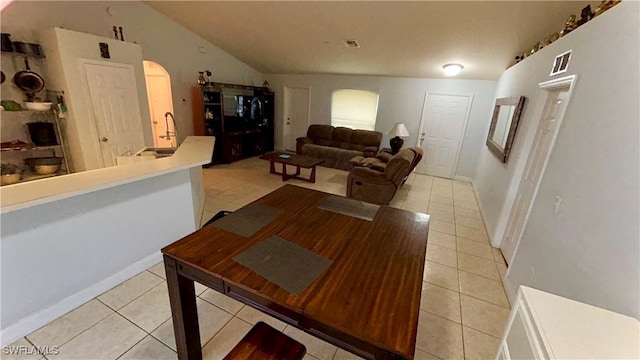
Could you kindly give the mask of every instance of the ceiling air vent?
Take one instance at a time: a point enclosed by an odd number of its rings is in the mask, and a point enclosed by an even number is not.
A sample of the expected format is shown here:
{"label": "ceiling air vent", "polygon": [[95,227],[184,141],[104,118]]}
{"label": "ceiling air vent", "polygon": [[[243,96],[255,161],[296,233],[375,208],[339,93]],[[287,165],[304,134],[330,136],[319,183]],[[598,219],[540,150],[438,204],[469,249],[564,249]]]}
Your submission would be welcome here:
{"label": "ceiling air vent", "polygon": [[346,47],[355,48],[360,48],[360,45],[357,40],[353,39],[354,40],[344,40],[344,43]]}

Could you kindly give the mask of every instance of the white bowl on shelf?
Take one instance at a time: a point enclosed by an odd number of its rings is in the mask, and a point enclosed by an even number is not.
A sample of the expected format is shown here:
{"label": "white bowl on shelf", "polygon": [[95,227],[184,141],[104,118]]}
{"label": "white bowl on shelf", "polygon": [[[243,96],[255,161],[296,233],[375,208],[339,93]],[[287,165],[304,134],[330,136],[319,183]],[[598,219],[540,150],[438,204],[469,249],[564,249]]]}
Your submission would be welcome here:
{"label": "white bowl on shelf", "polygon": [[52,102],[24,102],[26,110],[39,111],[48,111],[52,106]]}
{"label": "white bowl on shelf", "polygon": [[60,168],[62,166],[59,164],[55,165],[34,165],[33,168],[34,168],[34,172],[38,175],[47,175],[56,173]]}
{"label": "white bowl on shelf", "polygon": [[19,173],[12,173],[14,174],[9,174],[1,175],[0,177],[0,181],[1,185],[9,185],[17,183],[21,180],[21,174]]}

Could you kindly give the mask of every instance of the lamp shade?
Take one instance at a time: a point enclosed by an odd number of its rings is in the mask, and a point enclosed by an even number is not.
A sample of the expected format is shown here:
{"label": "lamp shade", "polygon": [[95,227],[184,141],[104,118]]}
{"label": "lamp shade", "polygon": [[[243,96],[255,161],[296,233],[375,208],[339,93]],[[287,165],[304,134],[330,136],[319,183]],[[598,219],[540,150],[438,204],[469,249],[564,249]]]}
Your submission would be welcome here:
{"label": "lamp shade", "polygon": [[387,133],[388,135],[393,136],[406,137],[410,135],[407,128],[406,127],[403,123],[396,123],[391,130]]}

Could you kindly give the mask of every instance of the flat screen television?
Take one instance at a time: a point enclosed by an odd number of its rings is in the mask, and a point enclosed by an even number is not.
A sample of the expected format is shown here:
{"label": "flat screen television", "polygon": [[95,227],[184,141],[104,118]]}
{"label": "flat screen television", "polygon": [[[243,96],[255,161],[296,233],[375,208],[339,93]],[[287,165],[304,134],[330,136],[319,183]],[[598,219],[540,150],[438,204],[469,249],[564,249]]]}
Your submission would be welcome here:
{"label": "flat screen television", "polygon": [[250,110],[250,102],[254,95],[253,90],[246,89],[222,88],[223,102],[223,113],[225,117],[233,117],[244,118],[248,117]]}

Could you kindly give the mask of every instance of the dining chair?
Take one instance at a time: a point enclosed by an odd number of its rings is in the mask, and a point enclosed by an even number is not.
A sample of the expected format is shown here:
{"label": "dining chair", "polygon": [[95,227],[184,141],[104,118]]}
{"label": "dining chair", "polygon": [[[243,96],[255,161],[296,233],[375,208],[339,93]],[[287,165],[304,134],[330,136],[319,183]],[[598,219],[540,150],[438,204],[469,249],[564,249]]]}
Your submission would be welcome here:
{"label": "dining chair", "polygon": [[223,360],[299,360],[303,358],[306,352],[305,346],[274,328],[261,321],[256,324],[232,350]]}

